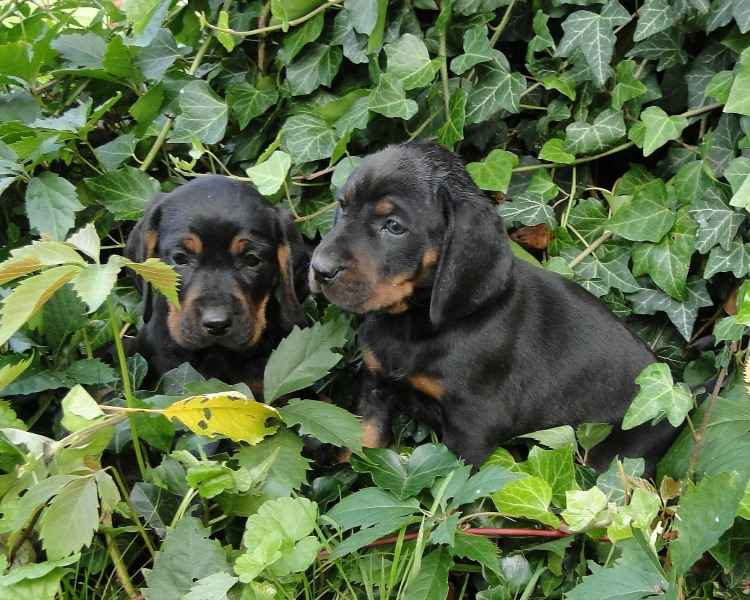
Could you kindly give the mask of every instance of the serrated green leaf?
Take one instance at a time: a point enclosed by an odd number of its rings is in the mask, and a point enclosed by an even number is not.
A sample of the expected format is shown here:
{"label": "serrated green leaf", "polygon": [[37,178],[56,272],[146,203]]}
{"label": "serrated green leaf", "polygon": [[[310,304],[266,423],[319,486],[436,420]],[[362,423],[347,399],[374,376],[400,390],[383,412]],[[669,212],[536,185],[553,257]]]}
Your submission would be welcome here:
{"label": "serrated green leaf", "polygon": [[121,268],[119,264],[110,262],[104,265],[92,264],[87,265],[81,269],[79,273],[72,279],[71,284],[79,297],[88,307],[90,313],[94,312],[102,305],[109,295],[115,284]]}
{"label": "serrated green leaf", "polygon": [[675,384],[668,366],[663,363],[655,363],[646,367],[635,380],[639,390],[623,418],[622,429],[627,430],[635,427],[650,420],[666,417],[674,427],[678,427],[683,421],[693,405],[693,396],[686,384],[682,383]]}
{"label": "serrated green leaf", "polygon": [[84,208],[79,201],[74,186],[64,178],[50,172],[44,172],[32,178],[28,185],[25,197],[26,207],[26,212],[31,227],[41,235],[50,236],[54,239],[62,240],[73,226],[76,212]]}
{"label": "serrated green leaf", "polygon": [[418,510],[419,502],[414,498],[400,500],[387,492],[378,488],[365,488],[344,498],[328,512],[328,516],[332,519],[344,530],[349,530],[358,527],[367,528],[382,522],[390,523],[391,519],[410,516]]}
{"label": "serrated green leaf", "polygon": [[[39,532],[47,555],[51,560],[56,560],[78,551],[91,543],[94,533],[98,527],[99,517],[97,491],[96,483],[93,477],[82,477],[70,482],[57,494],[49,505],[43,512],[39,522]],[[69,527],[70,523],[75,523],[75,527]]]}
{"label": "serrated green leaf", "polygon": [[361,451],[362,435],[362,426],[356,417],[344,409],[329,403],[311,400],[302,400],[294,399],[279,409],[283,421],[290,427],[300,424],[300,434],[309,435],[317,439],[321,442],[349,448],[356,452]]}
{"label": "serrated green leaf", "polygon": [[159,185],[157,181],[145,173],[131,166],[126,166],[114,171],[85,180],[86,185],[93,192],[100,203],[118,219],[123,220],[136,218],[141,215],[147,204],[159,190]]}
{"label": "serrated green leaf", "polygon": [[456,535],[454,543],[451,551],[455,557],[468,559],[479,563],[482,567],[487,569],[499,576],[502,574],[500,567],[498,549],[495,543],[488,539],[482,536],[466,534],[459,531]]}
{"label": "serrated green leaf", "polygon": [[235,456],[242,467],[250,469],[268,460],[272,460],[268,473],[260,487],[260,492],[266,497],[282,497],[290,495],[293,490],[298,490],[306,480],[306,472],[309,468],[307,459],[302,456],[303,441],[299,436],[287,430],[282,430],[273,436],[264,440],[256,446],[241,448]]}
{"label": "serrated green leaf", "polygon": [[215,144],[223,139],[227,123],[228,110],[225,102],[218,98],[207,82],[200,80],[189,82],[180,90],[178,102],[180,113],[175,120],[172,132],[169,141],[179,143],[191,143],[194,138],[206,144]]}
{"label": "serrated green leaf", "polygon": [[448,574],[454,563],[450,551],[446,548],[441,548],[428,553],[422,558],[421,567],[413,578],[409,579],[404,591],[404,597],[413,600],[441,600],[447,597],[448,591]]}

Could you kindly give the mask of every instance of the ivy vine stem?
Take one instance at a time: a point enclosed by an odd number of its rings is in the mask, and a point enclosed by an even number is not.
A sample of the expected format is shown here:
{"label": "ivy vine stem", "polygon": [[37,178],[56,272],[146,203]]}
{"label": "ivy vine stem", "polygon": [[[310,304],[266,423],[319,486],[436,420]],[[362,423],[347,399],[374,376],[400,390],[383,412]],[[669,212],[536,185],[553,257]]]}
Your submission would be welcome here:
{"label": "ivy vine stem", "polygon": [[[127,406],[132,409],[134,408],[134,398],[123,345],[120,333],[119,319],[115,310],[111,295],[107,301],[110,323],[123,385],[124,394]],[[147,471],[141,447],[136,424],[133,418],[128,417],[129,420],[134,451],[141,476],[145,481]]]}
{"label": "ivy vine stem", "polygon": [[505,29],[509,21],[512,10],[516,0],[511,0],[510,4],[507,7],[499,24],[494,30],[493,34],[490,39],[489,43],[490,47],[494,47],[497,42]]}
{"label": "ivy vine stem", "polygon": [[[258,28],[246,31],[239,31],[206,23],[206,25],[209,29],[223,33],[227,33],[239,37],[248,37],[277,31],[285,29],[283,23]],[[337,6],[342,4],[344,0],[327,0],[324,4],[302,16],[287,22],[287,29],[303,23],[317,15],[332,7]]]}

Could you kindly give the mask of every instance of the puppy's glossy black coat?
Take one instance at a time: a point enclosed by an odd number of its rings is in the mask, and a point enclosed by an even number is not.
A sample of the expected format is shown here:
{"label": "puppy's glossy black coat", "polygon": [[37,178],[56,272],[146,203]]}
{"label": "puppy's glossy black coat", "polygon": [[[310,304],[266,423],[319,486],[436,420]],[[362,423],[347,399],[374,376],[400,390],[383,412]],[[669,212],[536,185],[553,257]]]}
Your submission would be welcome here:
{"label": "puppy's glossy black coat", "polygon": [[174,266],[180,277],[180,310],[171,307],[162,295],[153,293],[139,281],[144,297],[144,324],[130,350],[143,354],[157,377],[186,361],[207,377],[216,377],[228,383],[246,382],[257,389],[268,355],[293,326],[305,320],[300,303],[307,293],[306,277],[309,253],[288,212],[270,207],[252,187],[222,176],[209,176],[196,179],[167,194],[157,194],[129,236],[126,253],[129,258],[139,261],[155,256]]}
{"label": "puppy's glossy black coat", "polygon": [[408,412],[435,428],[449,448],[477,466],[501,443],[523,433],[568,424],[607,422],[616,425],[612,435],[592,452],[591,463],[598,468],[606,467],[614,455],[646,457],[651,465],[677,433],[668,423],[622,431],[618,426],[636,391],[635,376],[655,358],[648,349],[600,302],[577,284],[513,257],[502,222],[489,201],[473,183],[459,158],[438,146],[412,143],[390,147],[366,158],[340,191],[338,222],[313,253],[310,274],[311,287],[345,309],[366,315],[358,335],[368,373],[358,405],[365,420],[365,445],[386,445],[394,412]]}

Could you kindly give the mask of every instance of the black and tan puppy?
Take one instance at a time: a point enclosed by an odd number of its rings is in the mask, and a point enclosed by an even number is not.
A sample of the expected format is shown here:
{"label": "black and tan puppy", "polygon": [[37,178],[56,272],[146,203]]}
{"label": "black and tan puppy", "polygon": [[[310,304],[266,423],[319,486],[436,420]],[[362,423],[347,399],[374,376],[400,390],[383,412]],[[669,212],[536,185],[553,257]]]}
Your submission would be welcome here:
{"label": "black and tan puppy", "polygon": [[137,261],[157,257],[172,265],[180,276],[180,310],[172,308],[163,296],[144,288],[144,325],[130,350],[142,353],[157,376],[188,361],[204,376],[218,378],[228,383],[246,382],[254,388],[261,381],[266,360],[271,351],[295,324],[303,323],[304,315],[300,304],[307,292],[306,277],[309,253],[288,212],[270,207],[252,187],[221,176],[201,177],[166,194],[157,194],[128,238],[126,256]]}
{"label": "black and tan puppy", "polygon": [[[369,374],[358,403],[365,423],[365,445],[380,446],[388,442],[391,416],[398,411],[408,412],[432,427],[450,449],[474,465],[480,465],[499,444],[521,434],[567,424],[606,422],[618,425],[636,391],[635,376],[655,358],[604,305],[577,284],[513,257],[503,224],[488,200],[471,180],[460,159],[439,146],[413,143],[389,147],[366,158],[340,191],[337,223],[312,254],[310,286],[344,309],[366,315],[359,333],[364,362]],[[653,459],[663,452],[676,432],[667,422],[625,432],[616,427],[612,435],[592,453],[592,465],[604,468],[615,454]]]}

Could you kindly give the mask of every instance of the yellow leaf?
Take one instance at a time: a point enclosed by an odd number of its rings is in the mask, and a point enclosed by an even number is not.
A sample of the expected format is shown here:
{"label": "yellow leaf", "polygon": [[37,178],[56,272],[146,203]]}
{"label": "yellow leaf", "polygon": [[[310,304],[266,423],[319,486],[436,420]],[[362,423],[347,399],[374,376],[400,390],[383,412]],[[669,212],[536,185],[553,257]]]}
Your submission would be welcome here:
{"label": "yellow leaf", "polygon": [[33,358],[33,354],[26,359],[15,363],[6,365],[0,368],[0,393],[7,386],[20,376],[32,362]]}
{"label": "yellow leaf", "polygon": [[239,392],[225,392],[193,396],[174,403],[165,409],[164,414],[169,418],[175,418],[196,434],[211,437],[226,437],[234,441],[244,441],[254,446],[265,437],[276,432],[278,425],[267,426],[268,419],[279,418],[279,413],[272,407],[248,398]]}
{"label": "yellow leaf", "polygon": [[173,268],[157,258],[151,258],[142,263],[137,263],[121,257],[117,257],[118,261],[134,271],[148,283],[153,286],[166,297],[169,302],[176,307],[179,308],[178,290],[179,276]]}
{"label": "yellow leaf", "polygon": [[14,257],[0,263],[0,286],[25,275],[41,268],[42,264],[36,257],[30,256]]}

